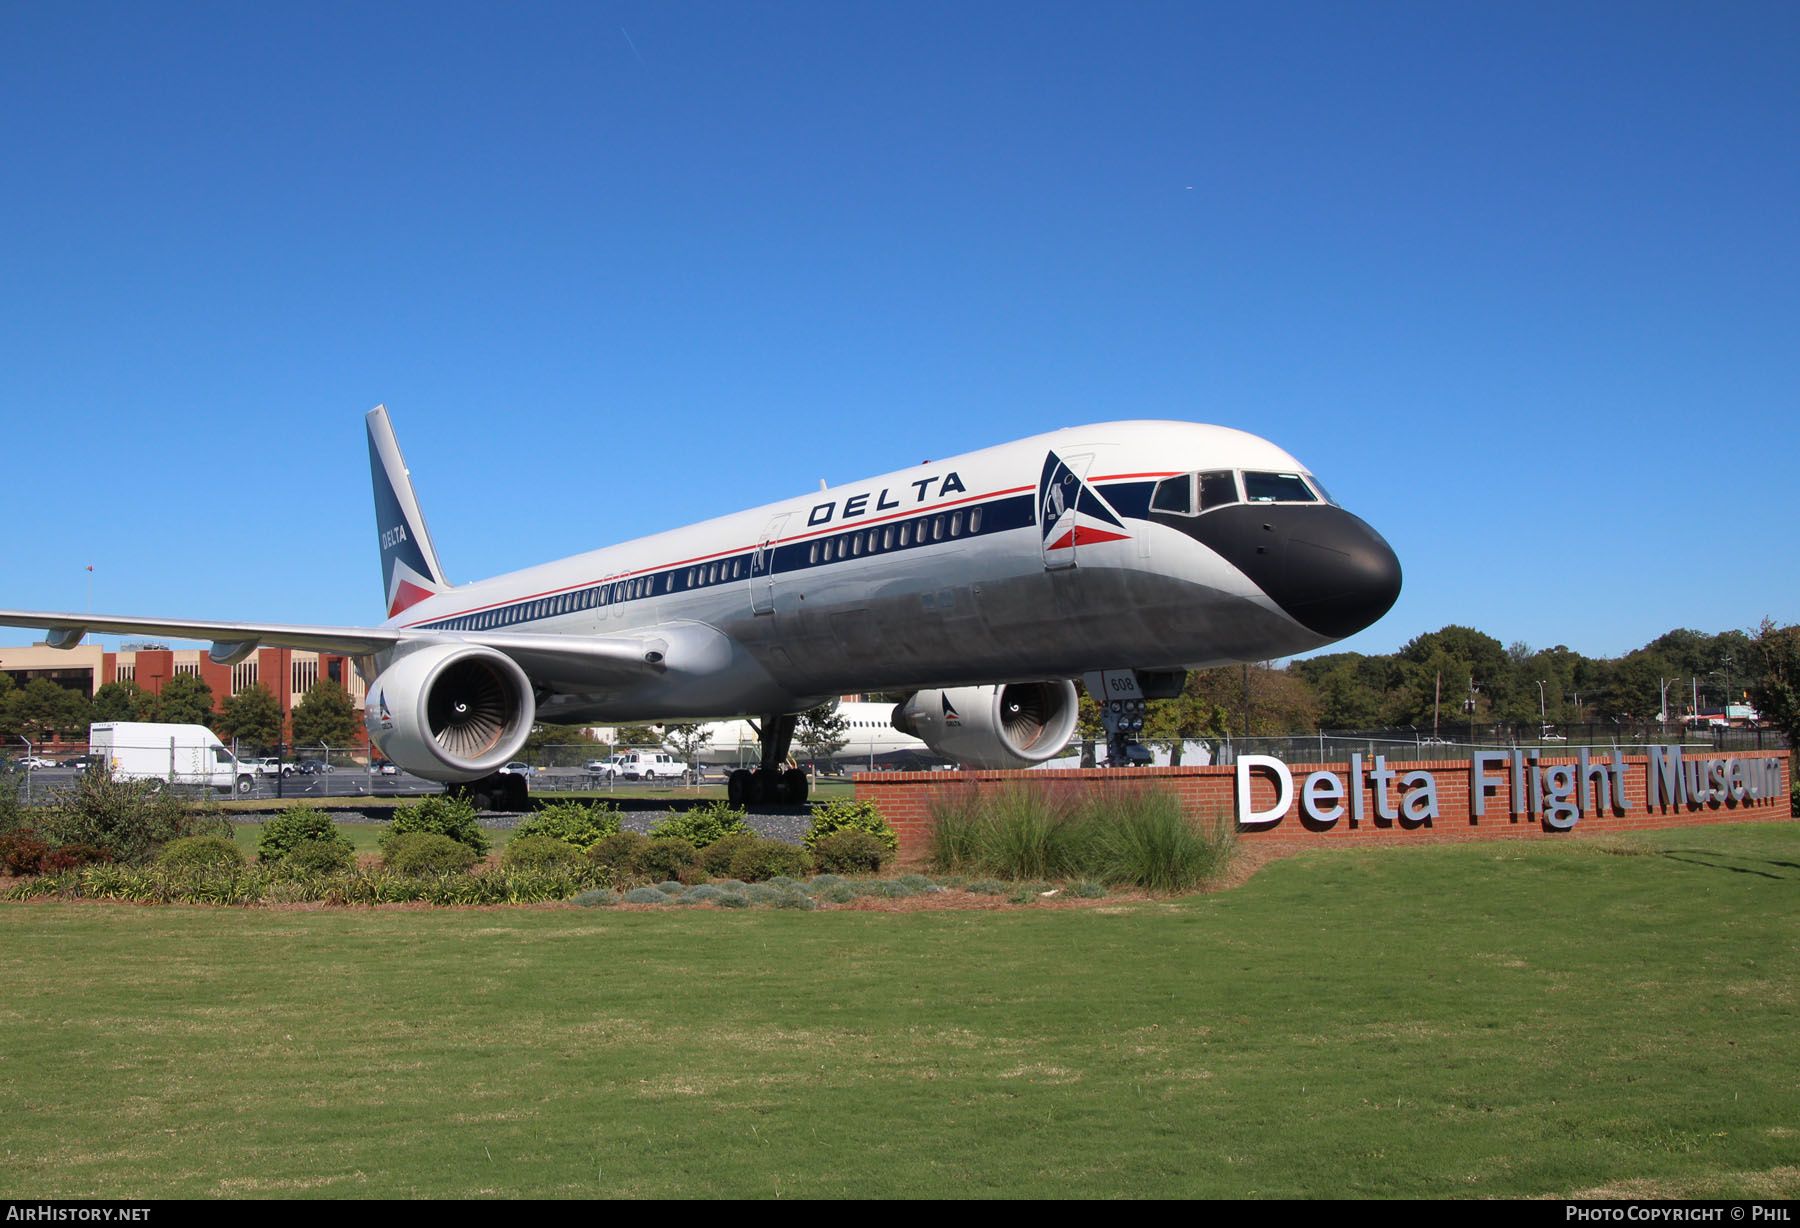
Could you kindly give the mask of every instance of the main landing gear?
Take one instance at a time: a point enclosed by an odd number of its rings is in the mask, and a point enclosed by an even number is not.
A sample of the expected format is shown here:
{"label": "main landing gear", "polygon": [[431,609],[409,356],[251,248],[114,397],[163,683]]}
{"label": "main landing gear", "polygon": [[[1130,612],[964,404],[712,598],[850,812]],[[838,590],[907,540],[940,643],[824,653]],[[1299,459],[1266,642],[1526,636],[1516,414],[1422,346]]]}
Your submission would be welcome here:
{"label": "main landing gear", "polygon": [[479,811],[501,811],[522,812],[529,808],[529,792],[527,779],[518,773],[500,772],[473,781],[456,783],[446,786],[447,795],[465,798]]}
{"label": "main landing gear", "polygon": [[734,806],[765,804],[803,804],[807,799],[810,782],[805,772],[797,768],[782,769],[781,764],[787,759],[798,718],[793,715],[770,714],[764,716],[758,731],[762,755],[761,767],[753,771],[742,769],[731,772],[727,780],[728,802]]}

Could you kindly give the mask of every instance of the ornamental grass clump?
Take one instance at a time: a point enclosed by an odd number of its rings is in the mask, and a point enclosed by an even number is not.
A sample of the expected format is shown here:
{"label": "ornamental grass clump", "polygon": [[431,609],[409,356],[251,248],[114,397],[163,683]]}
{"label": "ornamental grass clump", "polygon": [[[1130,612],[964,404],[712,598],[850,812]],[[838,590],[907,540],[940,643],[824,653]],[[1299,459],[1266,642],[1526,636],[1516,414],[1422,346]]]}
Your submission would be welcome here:
{"label": "ornamental grass clump", "polygon": [[1161,892],[1190,891],[1223,872],[1235,848],[1235,830],[1229,821],[1220,817],[1207,830],[1184,814],[1178,799],[1163,791],[1130,789],[1093,801],[1096,837],[1092,863],[1094,877],[1109,883],[1135,886]]}
{"label": "ornamental grass clump", "polygon": [[1202,825],[1183,812],[1179,799],[1161,790],[1120,785],[1089,794],[1065,787],[1031,784],[982,792],[973,787],[939,796],[930,805],[934,822],[932,856],[937,868],[1016,880],[1089,880],[1165,892],[1189,891],[1223,871],[1232,851],[1235,833],[1227,820]]}
{"label": "ornamental grass clump", "polygon": [[933,799],[930,809],[934,821],[933,860],[943,870],[972,870],[1015,879],[1059,877],[1076,872],[1087,856],[1093,835],[1080,820],[1082,805],[1080,792],[1066,787],[1033,785],[1019,785],[983,792],[973,786]]}

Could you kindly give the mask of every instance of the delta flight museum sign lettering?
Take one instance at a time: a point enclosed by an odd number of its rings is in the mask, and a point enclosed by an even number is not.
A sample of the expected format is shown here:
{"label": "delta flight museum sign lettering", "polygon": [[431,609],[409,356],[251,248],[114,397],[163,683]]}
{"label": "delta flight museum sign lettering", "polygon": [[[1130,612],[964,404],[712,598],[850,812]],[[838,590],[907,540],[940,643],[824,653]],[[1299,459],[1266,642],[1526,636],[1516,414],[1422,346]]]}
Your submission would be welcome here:
{"label": "delta flight museum sign lettering", "polygon": [[[1717,808],[1784,796],[1780,758],[1685,757],[1682,748],[1650,746],[1645,761],[1631,764],[1622,751],[1591,757],[1587,749],[1578,750],[1572,763],[1541,764],[1538,750],[1478,751],[1470,756],[1467,775],[1470,823],[1504,813],[1509,820],[1539,820],[1551,830],[1569,830],[1586,814],[1627,815],[1635,805],[1648,810]],[[1367,766],[1361,753],[1351,755],[1347,770],[1327,768],[1310,772],[1298,782],[1288,765],[1269,755],[1239,755],[1235,780],[1236,819],[1241,828],[1269,830],[1294,815],[1310,831],[1330,830],[1337,825],[1412,828],[1430,826],[1439,816],[1439,773],[1450,775],[1450,769],[1419,769],[1403,772],[1387,767],[1386,756],[1375,756]],[[1273,781],[1274,798],[1259,809],[1252,796],[1258,778]],[[1638,774],[1643,789],[1627,789],[1633,775]]]}

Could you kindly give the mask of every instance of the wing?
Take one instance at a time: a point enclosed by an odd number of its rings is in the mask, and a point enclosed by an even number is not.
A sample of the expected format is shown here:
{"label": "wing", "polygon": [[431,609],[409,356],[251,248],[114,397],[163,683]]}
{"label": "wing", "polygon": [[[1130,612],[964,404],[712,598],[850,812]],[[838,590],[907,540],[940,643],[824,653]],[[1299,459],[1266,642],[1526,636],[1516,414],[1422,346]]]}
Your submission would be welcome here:
{"label": "wing", "polygon": [[669,645],[665,636],[589,638],[525,633],[490,632],[477,634],[411,630],[393,627],[354,627],[177,619],[8,610],[0,610],[0,625],[44,629],[50,646],[73,649],[88,632],[158,635],[170,638],[212,641],[208,656],[219,665],[235,665],[263,645],[368,656],[407,642],[478,643],[507,654],[533,679],[599,686],[625,686],[661,673]]}

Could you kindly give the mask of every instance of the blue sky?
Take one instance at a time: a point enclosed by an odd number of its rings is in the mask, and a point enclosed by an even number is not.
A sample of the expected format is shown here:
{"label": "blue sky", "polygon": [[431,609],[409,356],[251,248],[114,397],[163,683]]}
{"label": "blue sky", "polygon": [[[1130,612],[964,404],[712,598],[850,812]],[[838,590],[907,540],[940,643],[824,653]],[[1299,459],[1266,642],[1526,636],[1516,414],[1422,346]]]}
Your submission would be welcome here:
{"label": "blue sky", "polygon": [[868,474],[1061,426],[1129,416],[1209,420],[1261,433],[1292,451],[1397,548],[1407,585],[1394,611],[1343,647],[1379,653],[1452,621],[1513,641],[1616,656],[1677,625],[1713,631],[1800,619],[1793,461],[1800,428],[1800,7],[1780,4],[670,4],[0,5],[0,405],[9,461],[0,503],[11,532],[0,605],[60,609],[95,611],[339,623],[376,621],[381,593],[361,413],[388,404],[451,578],[477,578]]}

